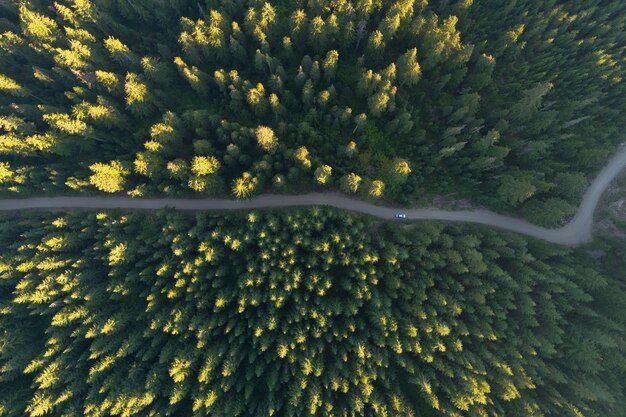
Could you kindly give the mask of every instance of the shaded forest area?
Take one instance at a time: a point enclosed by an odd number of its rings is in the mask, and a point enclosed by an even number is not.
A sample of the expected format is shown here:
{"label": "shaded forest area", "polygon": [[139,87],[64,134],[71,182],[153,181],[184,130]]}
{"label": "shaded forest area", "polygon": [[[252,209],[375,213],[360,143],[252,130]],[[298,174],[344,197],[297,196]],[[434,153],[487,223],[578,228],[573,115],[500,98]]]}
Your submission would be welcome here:
{"label": "shaded forest area", "polygon": [[373,200],[382,197],[404,204],[417,203],[426,196],[441,195],[464,198],[502,210],[518,210],[533,222],[556,226],[572,213],[589,178],[620,143],[625,126],[626,96],[625,82],[626,3],[619,0],[456,0],[341,0],[251,1],[120,0],[26,1],[8,0],[0,3],[0,192],[4,195],[56,194],[106,192],[134,195],[212,195],[230,193],[241,199],[266,189],[291,192],[313,187],[337,187]]}
{"label": "shaded forest area", "polygon": [[380,416],[623,417],[626,354],[624,333],[626,296],[623,273],[612,275],[585,253],[475,227],[460,227],[424,222],[409,230],[328,209],[313,209],[214,216],[161,211],[155,214],[87,213],[40,213],[0,218],[0,336],[0,416],[104,416],[108,415],[237,416]]}

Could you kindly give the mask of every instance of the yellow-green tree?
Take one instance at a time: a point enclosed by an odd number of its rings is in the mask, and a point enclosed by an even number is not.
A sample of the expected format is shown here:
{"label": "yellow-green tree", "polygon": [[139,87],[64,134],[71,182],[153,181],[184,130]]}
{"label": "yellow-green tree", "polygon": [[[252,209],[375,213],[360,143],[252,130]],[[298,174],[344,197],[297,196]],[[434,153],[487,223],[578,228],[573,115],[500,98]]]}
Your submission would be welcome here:
{"label": "yellow-green tree", "polygon": [[407,52],[399,57],[398,62],[398,77],[401,83],[401,86],[405,84],[410,87],[414,85],[420,80],[421,70],[418,60],[417,62],[417,48],[413,48],[406,51]]}
{"label": "yellow-green tree", "polygon": [[8,94],[18,97],[27,95],[27,90],[10,77],[0,74],[0,91],[5,92]]}
{"label": "yellow-green tree", "polygon": [[220,166],[218,159],[212,156],[195,156],[192,161],[192,166],[191,168],[193,173],[200,176],[205,175],[211,175],[216,173]]}
{"label": "yellow-green tree", "polygon": [[335,74],[338,64],[339,58],[339,54],[337,50],[332,50],[327,53],[322,65],[324,70],[324,77],[328,82],[332,79]]}
{"label": "yellow-green tree", "polygon": [[27,3],[22,3],[20,10],[20,17],[23,27],[23,33],[37,45],[54,42],[60,34],[57,25],[53,19],[29,9],[28,10]]}
{"label": "yellow-green tree", "polygon": [[243,199],[249,197],[254,191],[258,184],[258,178],[254,176],[248,172],[244,172],[241,177],[234,180],[231,190],[237,199]]}
{"label": "yellow-green tree", "polygon": [[373,181],[372,181],[369,188],[368,193],[371,196],[377,198],[381,197],[383,193],[385,185],[383,181],[379,180],[375,180]]}
{"label": "yellow-green tree", "polygon": [[108,163],[97,163],[93,164],[89,167],[93,174],[89,178],[89,182],[99,190],[110,193],[118,192],[124,189],[125,177],[130,172],[118,161],[112,161]]}
{"label": "yellow-green tree", "polygon": [[347,155],[349,156],[353,156],[354,155],[357,153],[357,145],[355,141],[350,141],[346,146],[345,150]]}
{"label": "yellow-green tree", "polygon": [[295,152],[295,158],[307,169],[311,167],[311,162],[309,158],[308,159],[309,153],[308,149],[304,146],[298,148]]}
{"label": "yellow-green tree", "polygon": [[46,114],[42,116],[43,120],[44,120],[50,124],[50,126],[64,133],[71,135],[81,135],[86,136],[89,131],[90,131],[89,127],[86,123],[79,119],[70,117],[70,115],[62,113],[53,113],[51,114]]}
{"label": "yellow-green tree", "polygon": [[255,131],[257,142],[262,149],[269,152],[277,147],[278,143],[278,139],[275,134],[273,130],[269,127],[265,126],[258,126]]}
{"label": "yellow-green tree", "polygon": [[8,182],[12,180],[14,173],[11,169],[10,165],[6,162],[0,162],[0,184],[8,183]]}
{"label": "yellow-green tree", "polygon": [[315,172],[315,178],[317,183],[323,185],[327,183],[330,178],[332,174],[332,167],[328,165],[322,165],[322,166],[316,169]]}
{"label": "yellow-green tree", "polygon": [[137,59],[127,46],[118,39],[110,35],[104,42],[105,47],[108,51],[112,58],[121,64],[125,63],[127,64],[132,62]]}
{"label": "yellow-green tree", "polygon": [[170,176],[174,178],[181,179],[185,178],[188,172],[189,167],[187,161],[178,157],[177,159],[168,162],[166,166]]}
{"label": "yellow-green tree", "polygon": [[118,75],[114,73],[100,70],[96,70],[94,73],[96,80],[105,87],[105,88],[109,93],[116,92],[121,89],[122,84],[122,78]]}
{"label": "yellow-green tree", "polygon": [[345,191],[351,193],[356,193],[359,188],[362,178],[355,173],[350,173],[344,176],[343,176],[340,182],[341,188]]}
{"label": "yellow-green tree", "polygon": [[411,169],[410,165],[408,161],[404,159],[397,159],[394,163],[394,171],[395,173],[400,175],[405,176],[411,173]]}
{"label": "yellow-green tree", "polygon": [[135,114],[139,116],[145,115],[149,113],[152,107],[152,96],[148,88],[148,85],[143,81],[139,75],[132,73],[127,73],[125,81],[124,88],[126,99],[126,103],[129,109]]}
{"label": "yellow-green tree", "polygon": [[208,75],[195,66],[189,65],[179,57],[174,57],[174,63],[177,67],[179,72],[187,81],[194,90],[201,94],[205,94],[208,90],[207,89],[207,85]]}

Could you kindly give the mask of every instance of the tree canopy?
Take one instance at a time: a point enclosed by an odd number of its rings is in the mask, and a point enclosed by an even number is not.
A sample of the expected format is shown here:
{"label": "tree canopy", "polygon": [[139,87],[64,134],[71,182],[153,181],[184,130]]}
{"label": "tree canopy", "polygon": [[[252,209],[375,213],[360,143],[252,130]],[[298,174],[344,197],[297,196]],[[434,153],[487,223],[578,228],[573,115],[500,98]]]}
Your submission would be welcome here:
{"label": "tree canopy", "polygon": [[220,216],[163,211],[156,214],[86,213],[13,215],[0,220],[0,369],[0,416],[194,415],[371,416],[490,416],[621,417],[623,409],[626,362],[623,311],[614,307],[625,303],[624,282],[604,273],[602,265],[581,253],[474,227],[447,227],[423,222],[410,230],[376,225],[372,221],[324,208],[275,213],[257,212]]}
{"label": "tree canopy", "polygon": [[[401,203],[414,203],[434,195],[453,195],[504,210],[517,210],[523,214],[538,210],[555,210],[556,218],[565,218],[577,202],[583,185],[621,141],[626,107],[624,2],[618,0],[560,1],[520,0],[507,5],[498,0],[429,2],[378,0],[290,1],[161,1],[121,2],[10,0],[0,5],[0,161],[22,173],[19,181],[0,183],[2,195],[114,191],[134,196],[220,194],[248,173],[266,187],[288,191],[341,185],[340,179],[353,173],[369,185],[376,180],[385,182],[384,198]],[[117,163],[129,168],[122,181],[102,187],[104,179],[94,182],[92,168]],[[220,169],[214,174],[197,174],[192,167],[202,158],[214,158]],[[364,199],[371,195],[372,187],[361,186],[356,192]],[[235,196],[247,196],[230,187]]]}
{"label": "tree canopy", "polygon": [[[434,195],[466,199],[502,211],[514,211],[535,223],[553,227],[567,220],[593,175],[623,139],[626,117],[626,2],[619,0],[193,0],[4,0],[0,2],[0,197],[103,193],[136,197],[182,197],[230,195],[241,200],[269,190],[289,193],[337,188],[357,198],[392,201],[400,205],[429,202]],[[38,212],[0,214],[0,417],[146,416],[624,417],[626,386],[624,243],[615,236],[575,250],[476,227],[424,222],[399,226],[316,206],[309,209],[228,213]],[[612,213],[611,228],[624,226],[623,215]]]}

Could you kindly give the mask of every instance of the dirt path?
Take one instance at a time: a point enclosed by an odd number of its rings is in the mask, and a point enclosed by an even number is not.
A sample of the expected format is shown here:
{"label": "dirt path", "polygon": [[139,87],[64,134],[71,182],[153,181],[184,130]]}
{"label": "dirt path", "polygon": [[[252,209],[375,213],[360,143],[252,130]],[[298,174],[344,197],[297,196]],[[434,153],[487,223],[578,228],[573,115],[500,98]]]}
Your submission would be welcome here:
{"label": "dirt path", "polygon": [[399,209],[379,206],[347,197],[338,193],[315,193],[299,195],[282,195],[266,194],[242,201],[215,198],[205,199],[178,199],[174,198],[140,199],[125,197],[50,197],[19,199],[0,199],[0,211],[12,211],[34,209],[137,209],[154,210],[168,207],[183,210],[243,210],[261,208],[276,208],[301,206],[324,205],[371,215],[384,219],[395,219],[397,213],[406,213],[408,220],[436,220],[475,223],[515,232],[559,244],[576,245],[592,240],[593,215],[602,194],[611,182],[626,165],[626,146],[622,146],[600,172],[585,193],[575,216],[569,223],[558,229],[549,229],[531,224],[523,219],[506,216],[485,210],[472,210],[452,211],[430,208]]}

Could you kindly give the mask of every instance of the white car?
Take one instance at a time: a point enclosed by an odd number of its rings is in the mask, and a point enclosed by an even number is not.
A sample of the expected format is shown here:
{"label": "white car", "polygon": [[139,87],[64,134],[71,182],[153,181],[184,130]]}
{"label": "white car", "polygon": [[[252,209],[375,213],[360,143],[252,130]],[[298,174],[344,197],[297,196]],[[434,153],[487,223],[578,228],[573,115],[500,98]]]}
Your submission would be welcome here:
{"label": "white car", "polygon": [[407,218],[407,215],[403,213],[399,213],[395,215],[396,218],[405,219]]}

